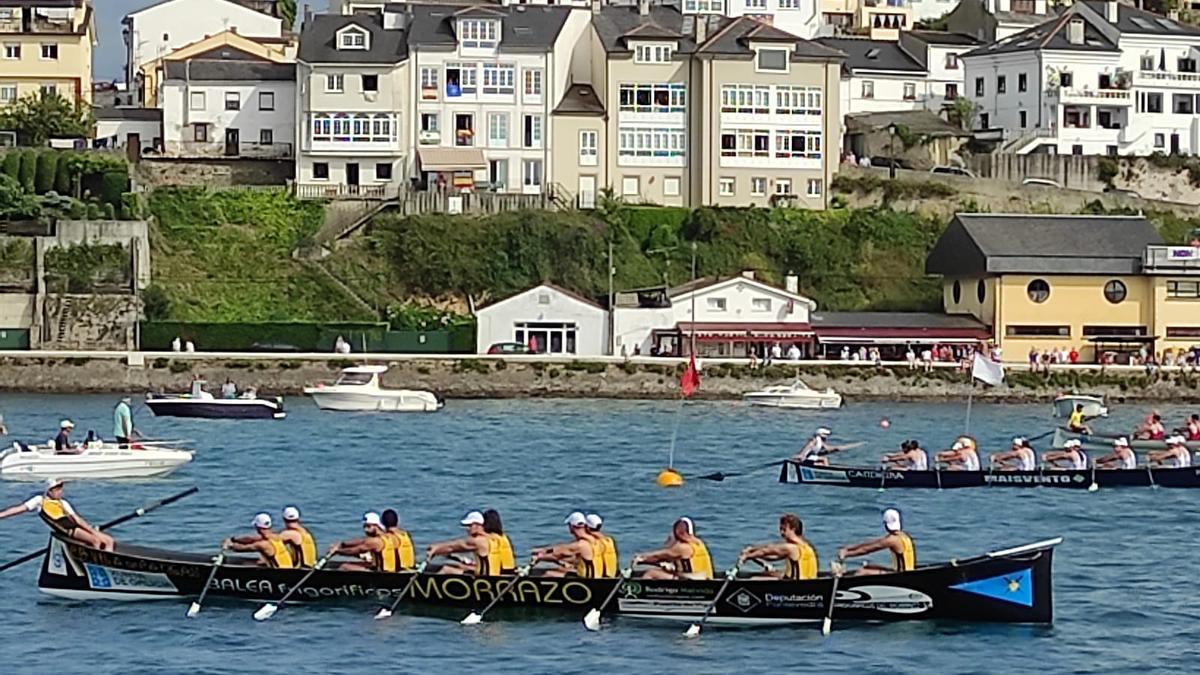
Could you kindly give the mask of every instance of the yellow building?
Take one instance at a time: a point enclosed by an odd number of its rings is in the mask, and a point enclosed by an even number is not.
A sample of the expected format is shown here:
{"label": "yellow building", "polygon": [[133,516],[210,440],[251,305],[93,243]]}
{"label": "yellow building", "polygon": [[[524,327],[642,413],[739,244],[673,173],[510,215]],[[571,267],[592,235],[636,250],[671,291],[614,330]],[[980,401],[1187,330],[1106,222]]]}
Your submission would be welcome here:
{"label": "yellow building", "polygon": [[19,3],[0,3],[0,105],[6,105],[31,93],[54,92],[70,101],[88,103],[92,101],[92,55],[96,40],[93,11],[89,0],[31,0]]}
{"label": "yellow building", "polygon": [[926,259],[926,273],[943,276],[943,302],[946,313],[970,315],[989,325],[1006,361],[1024,361],[1031,350],[1078,349],[1081,362],[1093,362],[1108,353],[1121,363],[1144,347],[1153,352],[1187,349],[1200,342],[1200,247],[1167,246],[1152,224],[1141,216],[1068,216],[1005,214],[957,214]]}

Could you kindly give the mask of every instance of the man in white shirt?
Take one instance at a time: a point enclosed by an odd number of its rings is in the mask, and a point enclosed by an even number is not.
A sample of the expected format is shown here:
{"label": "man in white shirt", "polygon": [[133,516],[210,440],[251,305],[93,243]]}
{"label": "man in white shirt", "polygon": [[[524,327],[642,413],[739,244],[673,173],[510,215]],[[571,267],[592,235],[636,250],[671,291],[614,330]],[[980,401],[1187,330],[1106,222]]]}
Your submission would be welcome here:
{"label": "man in white shirt", "polygon": [[781,359],[783,353],[780,344],[776,342],[771,346],[770,354],[772,361],[776,361]]}
{"label": "man in white shirt", "polygon": [[789,348],[787,354],[787,358],[791,361],[799,361],[801,357],[800,349],[793,343]]}
{"label": "man in white shirt", "polygon": [[38,512],[46,523],[53,529],[90,547],[111,551],[115,547],[113,538],[92,525],[76,512],[67,500],[63,498],[63,481],[53,478],[47,480],[47,486],[44,493],[0,511],[0,519],[29,512]]}

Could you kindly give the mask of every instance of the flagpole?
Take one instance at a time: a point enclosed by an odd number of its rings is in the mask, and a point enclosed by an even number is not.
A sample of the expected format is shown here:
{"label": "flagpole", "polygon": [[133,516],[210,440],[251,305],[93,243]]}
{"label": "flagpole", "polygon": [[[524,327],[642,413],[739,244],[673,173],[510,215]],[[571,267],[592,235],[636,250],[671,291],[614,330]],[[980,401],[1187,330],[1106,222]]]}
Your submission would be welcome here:
{"label": "flagpole", "polygon": [[974,379],[972,376],[971,383],[971,389],[969,393],[966,411],[964,435],[969,435],[972,403],[974,386]]}

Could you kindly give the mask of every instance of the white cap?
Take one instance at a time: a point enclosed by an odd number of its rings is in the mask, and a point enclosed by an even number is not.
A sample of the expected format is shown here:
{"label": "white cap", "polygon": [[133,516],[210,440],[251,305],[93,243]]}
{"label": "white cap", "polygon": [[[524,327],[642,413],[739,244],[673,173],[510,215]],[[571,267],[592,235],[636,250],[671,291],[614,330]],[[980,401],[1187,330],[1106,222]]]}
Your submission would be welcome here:
{"label": "white cap", "polygon": [[883,521],[885,528],[888,532],[893,532],[901,530],[901,516],[899,510],[890,507],[883,512]]}
{"label": "white cap", "polygon": [[283,514],[284,521],[299,521],[301,517],[299,510],[293,506],[284,507]]}
{"label": "white cap", "polygon": [[54,477],[46,479],[45,485],[46,483],[46,490],[49,490],[59,486],[63,485],[63,480],[58,478],[52,478]]}
{"label": "white cap", "polygon": [[603,519],[597,514],[592,514],[586,515],[586,521],[589,528],[594,529],[600,529],[603,524]]}
{"label": "white cap", "polygon": [[954,443],[951,449],[954,450],[961,450],[967,446],[960,440]]}
{"label": "white cap", "polygon": [[272,519],[268,513],[263,512],[258,514],[254,517],[252,525],[258,529],[267,529],[272,527]]}
{"label": "white cap", "polygon": [[381,519],[379,514],[375,512],[368,512],[363,515],[362,520],[363,525],[367,525],[379,527],[382,527]]}
{"label": "white cap", "polygon": [[65,419],[60,422],[60,428],[63,429],[74,428],[75,425],[69,419]]}
{"label": "white cap", "polygon": [[459,522],[464,526],[475,525],[481,525],[485,522],[482,513],[478,511],[471,511]]}
{"label": "white cap", "polygon": [[1071,448],[1080,447],[1082,444],[1080,440],[1076,439],[1070,439],[1064,442],[1064,448]]}
{"label": "white cap", "polygon": [[578,511],[570,513],[564,522],[571,527],[583,526],[587,524],[587,519],[583,513]]}
{"label": "white cap", "polygon": [[1185,444],[1185,440],[1181,435],[1176,435],[1167,439],[1166,442],[1170,445],[1180,445]]}
{"label": "white cap", "polygon": [[1012,444],[1015,445],[1022,445],[1025,443],[1025,439],[1022,437],[1014,437],[1012,440]]}
{"label": "white cap", "polygon": [[694,523],[689,517],[684,516],[679,518],[679,521],[683,522],[687,525],[688,533],[694,535],[695,530]]}
{"label": "white cap", "polygon": [[1129,445],[1128,440],[1124,437],[1119,437],[1113,441],[1113,447],[1128,447]]}
{"label": "white cap", "polygon": [[826,437],[830,436],[832,432],[829,428],[821,427],[816,430],[816,434],[819,436]]}

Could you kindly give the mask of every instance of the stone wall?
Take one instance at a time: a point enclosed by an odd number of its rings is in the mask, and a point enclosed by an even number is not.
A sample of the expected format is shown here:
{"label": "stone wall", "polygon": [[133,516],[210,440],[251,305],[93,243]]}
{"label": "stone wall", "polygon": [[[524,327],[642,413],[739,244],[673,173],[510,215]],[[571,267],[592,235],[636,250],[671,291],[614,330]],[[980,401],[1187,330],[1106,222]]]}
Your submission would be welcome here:
{"label": "stone wall", "polygon": [[287,160],[229,159],[175,159],[143,157],[137,164],[133,165],[138,182],[148,190],[170,185],[189,185],[215,187],[284,185],[294,177],[294,162]]}
{"label": "stone wall", "polygon": [[138,302],[134,295],[88,295],[48,294],[44,299],[45,324],[44,333],[39,344],[42,349],[130,350],[136,348],[136,329],[139,312]]}

